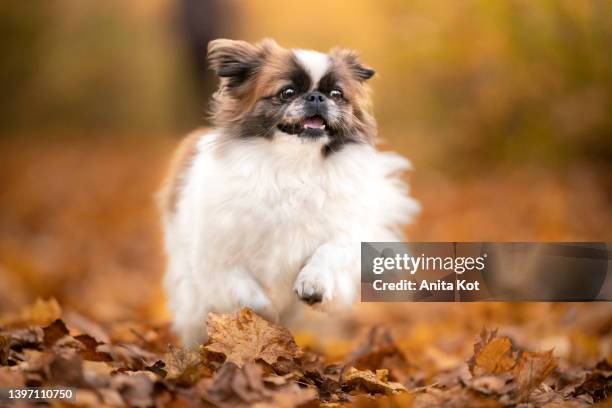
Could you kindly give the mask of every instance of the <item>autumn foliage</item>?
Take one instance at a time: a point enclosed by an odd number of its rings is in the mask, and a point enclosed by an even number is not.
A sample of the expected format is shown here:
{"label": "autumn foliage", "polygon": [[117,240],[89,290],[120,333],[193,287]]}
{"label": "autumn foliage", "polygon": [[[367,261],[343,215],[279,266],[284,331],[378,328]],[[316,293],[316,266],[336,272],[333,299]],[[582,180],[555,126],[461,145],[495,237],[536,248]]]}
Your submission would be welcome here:
{"label": "autumn foliage", "polygon": [[306,347],[299,347],[291,333],[285,328],[268,322],[248,309],[226,315],[210,314],[208,320],[209,341],[197,348],[188,349],[175,346],[166,326],[146,328],[144,333],[133,327],[130,333],[106,329],[82,317],[71,316],[74,325],[65,323],[57,303],[53,300],[39,302],[21,315],[15,317],[0,332],[0,383],[11,387],[64,385],[78,388],[76,404],[81,406],[188,407],[208,406],[231,407],[335,407],[353,405],[360,407],[390,407],[397,406],[498,407],[513,406],[580,407],[606,400],[612,380],[612,368],[608,359],[588,368],[559,362],[552,350],[532,351],[517,347],[511,339],[484,328],[475,342],[471,358],[451,369],[443,370],[430,379],[425,379],[422,371],[387,328],[375,327],[364,335],[356,348],[337,361],[330,361],[330,356]]}

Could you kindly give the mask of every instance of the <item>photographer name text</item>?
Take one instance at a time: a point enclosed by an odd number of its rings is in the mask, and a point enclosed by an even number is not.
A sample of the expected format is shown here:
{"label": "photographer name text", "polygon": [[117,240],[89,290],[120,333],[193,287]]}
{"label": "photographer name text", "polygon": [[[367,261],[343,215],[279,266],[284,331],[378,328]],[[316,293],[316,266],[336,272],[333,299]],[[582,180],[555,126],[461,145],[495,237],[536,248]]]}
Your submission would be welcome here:
{"label": "photographer name text", "polygon": [[382,280],[375,280],[373,283],[374,290],[381,291],[418,291],[422,290],[435,291],[452,291],[456,290],[461,291],[480,291],[480,281],[468,281],[464,279],[453,282],[439,280],[433,281],[422,280],[418,283],[414,281],[406,280],[401,280],[397,282],[386,282]]}

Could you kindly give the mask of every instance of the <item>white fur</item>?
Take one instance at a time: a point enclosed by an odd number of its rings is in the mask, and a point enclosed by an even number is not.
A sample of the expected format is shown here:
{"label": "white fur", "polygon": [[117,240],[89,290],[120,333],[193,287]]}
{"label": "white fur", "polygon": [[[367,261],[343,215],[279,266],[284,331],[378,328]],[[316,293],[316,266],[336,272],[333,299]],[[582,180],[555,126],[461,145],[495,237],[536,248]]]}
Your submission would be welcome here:
{"label": "white fur", "polygon": [[185,176],[175,214],[165,214],[165,234],[169,263],[165,283],[175,327],[185,344],[194,344],[206,338],[205,321],[208,312],[231,312],[246,306],[274,320],[299,300],[295,292],[306,295],[316,292],[323,294],[323,305],[349,305],[358,298],[360,275],[360,241],[395,241],[401,239],[400,226],[409,222],[420,206],[408,195],[408,189],[398,176],[410,166],[407,160],[394,153],[382,153],[367,145],[351,144],[325,158],[320,152],[325,138],[315,142],[278,132],[272,140],[261,138],[230,140],[214,133],[203,135],[197,147],[197,154]]}
{"label": "white fur", "polygon": [[299,62],[308,73],[311,79],[312,84],[311,88],[315,87],[323,76],[329,69],[329,57],[322,53],[310,50],[294,50],[294,54]]}

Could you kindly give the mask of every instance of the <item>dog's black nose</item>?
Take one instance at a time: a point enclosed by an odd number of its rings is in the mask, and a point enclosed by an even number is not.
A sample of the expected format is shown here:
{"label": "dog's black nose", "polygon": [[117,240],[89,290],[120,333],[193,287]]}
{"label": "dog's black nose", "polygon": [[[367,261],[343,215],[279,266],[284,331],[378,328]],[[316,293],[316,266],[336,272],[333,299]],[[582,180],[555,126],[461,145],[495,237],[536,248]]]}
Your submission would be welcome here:
{"label": "dog's black nose", "polygon": [[320,114],[325,114],[326,108],[326,98],[324,94],[318,91],[314,91],[305,95],[305,101],[306,114],[309,116]]}
{"label": "dog's black nose", "polygon": [[325,95],[320,92],[316,91],[315,91],[306,95],[306,100],[311,103],[316,103],[314,104],[323,103],[325,100]]}

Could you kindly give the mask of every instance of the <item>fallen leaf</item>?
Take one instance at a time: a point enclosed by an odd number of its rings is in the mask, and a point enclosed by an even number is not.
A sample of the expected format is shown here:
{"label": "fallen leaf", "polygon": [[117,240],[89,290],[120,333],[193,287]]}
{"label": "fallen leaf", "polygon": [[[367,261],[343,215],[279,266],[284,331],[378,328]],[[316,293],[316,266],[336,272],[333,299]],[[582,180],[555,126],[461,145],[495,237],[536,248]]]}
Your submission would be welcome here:
{"label": "fallen leaf", "polygon": [[612,376],[599,373],[592,373],[587,376],[582,384],[576,388],[572,396],[579,396],[585,394],[591,397],[594,403],[607,400],[612,391]]}
{"label": "fallen leaf", "polygon": [[212,371],[205,366],[198,350],[196,350],[169,345],[168,350],[163,359],[165,364],[164,370],[167,372],[165,379],[183,384],[195,384],[200,378],[212,376]]}
{"label": "fallen leaf", "polygon": [[76,387],[82,386],[84,383],[82,359],[77,352],[71,349],[64,349],[56,352],[48,367],[48,378],[52,383]]}
{"label": "fallen leaf", "polygon": [[381,326],[375,326],[369,331],[365,340],[350,356],[347,365],[362,370],[364,369],[375,370],[383,368],[389,370],[392,379],[405,383],[409,382],[412,372],[412,368],[406,357],[397,344],[390,330]]}
{"label": "fallen leaf", "polygon": [[369,370],[359,370],[351,366],[343,375],[343,383],[348,386],[354,389],[361,390],[371,393],[380,393],[389,395],[406,391],[402,384],[388,381],[388,370],[383,369],[375,371],[375,373]]}
{"label": "fallen leaf", "polygon": [[349,360],[349,364],[359,369],[366,369],[375,370],[383,367],[383,360],[390,358],[398,358],[406,363],[404,356],[398,347],[389,329],[379,326],[375,326],[369,332],[365,340],[351,355]]}
{"label": "fallen leaf", "polygon": [[517,393],[517,401],[524,401],[534,389],[544,381],[554,370],[557,366],[557,362],[552,350],[545,352],[535,352],[523,351],[513,373],[518,386]]}
{"label": "fallen leaf", "polygon": [[110,353],[113,361],[115,361],[121,366],[128,370],[135,371],[141,371],[155,364],[161,357],[154,353],[147,351],[136,345],[132,344],[121,344],[112,348]]}
{"label": "fallen leaf", "polygon": [[340,372],[331,371],[326,368],[322,373],[317,370],[313,371],[307,371],[302,379],[303,382],[313,385],[317,388],[319,400],[327,402],[342,401],[348,401],[348,397],[342,388],[342,386],[339,381],[340,377]]}
{"label": "fallen leaf", "polygon": [[62,310],[59,304],[55,298],[51,298],[47,300],[37,299],[30,309],[26,313],[31,325],[44,325],[60,318],[62,313]]}
{"label": "fallen leaf", "polygon": [[108,362],[113,360],[110,354],[105,352],[101,352],[97,350],[97,347],[103,343],[98,342],[95,338],[89,335],[85,334],[80,335],[73,337],[82,344],[84,348],[81,352],[81,356],[84,360],[93,361],[99,361]]}
{"label": "fallen leaf", "polygon": [[263,371],[259,365],[252,363],[248,363],[240,367],[233,363],[229,362],[221,367],[210,381],[210,385],[207,391],[207,399],[216,405],[223,406],[249,406],[255,403],[272,397],[272,392],[266,389],[262,379]]}
{"label": "fallen leaf", "polygon": [[60,319],[57,319],[48,326],[43,328],[44,337],[43,342],[46,347],[50,347],[54,345],[58,340],[68,335],[69,332],[64,322]]}
{"label": "fallen leaf", "polygon": [[156,374],[161,378],[166,378],[168,373],[166,369],[165,370],[166,365],[164,361],[160,360],[157,360],[153,365],[145,367],[145,370],[150,371]]}
{"label": "fallen leaf", "polygon": [[253,362],[260,359],[271,365],[277,362],[279,358],[291,359],[298,356],[299,349],[292,336],[286,328],[272,324],[248,309],[244,309],[234,314],[221,315],[210,313],[208,319],[208,326],[209,344],[205,346],[206,350],[226,355],[226,361],[234,363],[240,367],[249,362]]}
{"label": "fallen leaf", "polygon": [[442,388],[450,388],[455,385],[459,384],[460,382],[466,384],[474,379],[469,370],[467,364],[464,364],[451,370],[445,371],[434,376],[432,380],[432,384]]}
{"label": "fallen leaf", "polygon": [[505,373],[511,370],[517,362],[513,356],[512,344],[508,338],[504,337],[496,337],[496,331],[488,332],[484,327],[480,336],[480,340],[474,345],[474,355],[468,362],[472,375],[476,377],[478,376]]}
{"label": "fallen leaf", "polygon": [[126,404],[131,407],[144,408],[150,407],[154,405],[154,383],[148,376],[141,373],[137,373],[132,375],[124,374],[119,374],[113,377],[111,381],[112,387],[119,393]]}
{"label": "fallen leaf", "polygon": [[229,362],[222,366],[211,380],[207,380],[206,394],[205,399],[216,406],[225,407],[268,407],[291,408],[315,399],[317,394],[314,389],[305,389],[300,387],[295,383],[290,383],[265,380],[263,368],[257,363],[247,363],[241,367]]}
{"label": "fallen leaf", "polygon": [[44,334],[43,330],[39,327],[33,328],[12,330],[5,336],[9,338],[10,348],[14,350],[21,350],[25,348],[34,348],[38,347],[42,343],[44,338]]}

